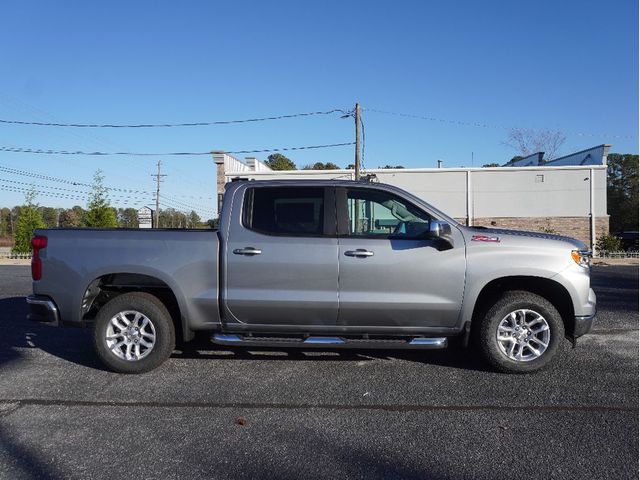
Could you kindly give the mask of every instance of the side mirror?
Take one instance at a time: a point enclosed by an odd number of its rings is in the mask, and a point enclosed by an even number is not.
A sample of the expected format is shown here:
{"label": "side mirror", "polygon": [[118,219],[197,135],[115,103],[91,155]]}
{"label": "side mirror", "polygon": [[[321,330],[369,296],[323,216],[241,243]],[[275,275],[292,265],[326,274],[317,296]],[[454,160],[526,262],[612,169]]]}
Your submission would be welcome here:
{"label": "side mirror", "polygon": [[449,250],[447,249],[453,248],[453,242],[451,226],[446,222],[438,220],[432,220],[429,226],[429,230],[424,234],[424,238],[432,239],[433,240],[437,240],[440,247],[437,249]]}
{"label": "side mirror", "polygon": [[451,234],[451,226],[447,223],[443,221],[437,220],[433,220],[430,222],[428,236],[430,238],[446,238],[444,239],[450,238]]}

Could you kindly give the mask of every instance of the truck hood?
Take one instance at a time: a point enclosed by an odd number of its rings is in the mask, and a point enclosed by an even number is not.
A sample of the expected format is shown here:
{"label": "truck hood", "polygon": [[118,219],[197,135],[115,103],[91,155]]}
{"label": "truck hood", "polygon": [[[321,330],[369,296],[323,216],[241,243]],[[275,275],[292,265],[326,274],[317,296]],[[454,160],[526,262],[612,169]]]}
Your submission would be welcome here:
{"label": "truck hood", "polygon": [[539,239],[544,242],[544,241],[548,240],[567,243],[578,249],[587,249],[587,246],[583,242],[571,237],[559,235],[540,232],[535,232],[515,230],[480,227],[466,227],[466,228],[470,235],[484,235],[490,237],[506,237],[519,238],[523,237],[533,239]]}

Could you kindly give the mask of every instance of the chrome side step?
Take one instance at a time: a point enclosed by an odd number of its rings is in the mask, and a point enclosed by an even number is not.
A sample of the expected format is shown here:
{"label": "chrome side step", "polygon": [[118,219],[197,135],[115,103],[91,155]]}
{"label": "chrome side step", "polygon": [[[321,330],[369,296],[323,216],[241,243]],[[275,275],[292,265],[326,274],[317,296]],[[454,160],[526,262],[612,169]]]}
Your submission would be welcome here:
{"label": "chrome side step", "polygon": [[412,339],[409,343],[410,345],[421,346],[429,346],[433,348],[445,348],[447,345],[447,338],[443,337],[441,338],[416,338]]}
{"label": "chrome side step", "polygon": [[224,345],[267,347],[327,348],[351,348],[374,349],[442,349],[447,347],[448,341],[446,337],[433,338],[429,337],[419,337],[403,339],[385,339],[347,338],[331,336],[320,336],[298,337],[294,336],[284,337],[273,337],[215,333],[210,340],[215,344]]}
{"label": "chrome side step", "polygon": [[232,343],[241,342],[243,341],[241,337],[241,336],[233,334],[215,334],[212,339],[212,341],[217,342]]}
{"label": "chrome side step", "polygon": [[302,342],[307,345],[310,344],[335,345],[341,345],[345,343],[344,339],[337,337],[321,337],[318,336],[314,337],[308,337]]}

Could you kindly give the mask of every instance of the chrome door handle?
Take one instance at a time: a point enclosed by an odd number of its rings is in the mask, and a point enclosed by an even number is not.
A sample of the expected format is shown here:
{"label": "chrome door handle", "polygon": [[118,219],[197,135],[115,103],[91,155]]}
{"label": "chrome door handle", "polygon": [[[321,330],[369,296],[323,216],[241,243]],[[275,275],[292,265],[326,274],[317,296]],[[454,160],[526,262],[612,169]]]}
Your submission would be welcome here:
{"label": "chrome door handle", "polygon": [[374,252],[366,250],[367,249],[358,249],[354,250],[344,251],[346,256],[363,258],[368,257],[372,257],[374,254]]}
{"label": "chrome door handle", "polygon": [[239,255],[245,255],[250,256],[259,255],[263,252],[259,249],[256,249],[252,247],[244,247],[246,248],[234,249],[233,252],[234,254]]}

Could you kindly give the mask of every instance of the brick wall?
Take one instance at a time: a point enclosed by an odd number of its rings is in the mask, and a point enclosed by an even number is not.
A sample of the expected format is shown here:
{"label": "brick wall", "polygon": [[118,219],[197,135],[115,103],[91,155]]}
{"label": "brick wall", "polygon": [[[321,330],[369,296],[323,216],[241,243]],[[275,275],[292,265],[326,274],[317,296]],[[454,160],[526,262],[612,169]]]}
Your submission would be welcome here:
{"label": "brick wall", "polygon": [[[589,217],[534,217],[530,218],[516,217],[497,217],[493,218],[478,218],[473,220],[473,225],[517,230],[540,231],[546,231],[575,238],[585,243],[586,245],[590,245],[590,221]],[[596,217],[596,238],[600,236],[602,232],[609,233],[609,217]],[[466,224],[466,219],[457,219],[461,224]]]}

